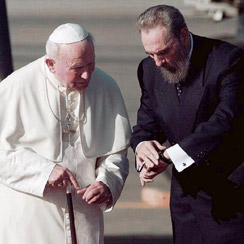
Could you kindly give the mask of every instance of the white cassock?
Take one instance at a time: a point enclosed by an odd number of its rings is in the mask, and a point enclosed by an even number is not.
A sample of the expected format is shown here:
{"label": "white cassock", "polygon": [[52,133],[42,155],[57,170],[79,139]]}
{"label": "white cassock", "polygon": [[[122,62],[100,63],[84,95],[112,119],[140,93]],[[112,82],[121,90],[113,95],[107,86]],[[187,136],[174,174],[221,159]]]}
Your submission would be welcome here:
{"label": "white cassock", "polygon": [[[121,94],[114,80],[104,72],[96,68],[93,74],[88,88],[83,92],[65,89],[48,70],[43,57],[13,73],[0,84],[0,95],[1,99],[0,110],[1,117],[0,128],[0,244],[71,244],[71,238],[65,190],[45,187],[50,174],[57,163],[67,167],[76,177],[81,188],[85,187],[95,181],[101,181],[109,187],[112,194],[113,202],[110,206],[89,205],[83,201],[82,197],[72,192],[77,238],[79,244],[103,244],[103,210],[111,210],[119,197],[128,174],[128,160],[126,156],[130,135],[130,126]],[[67,124],[66,117],[68,108],[72,116],[70,120],[72,133],[67,133]]]}

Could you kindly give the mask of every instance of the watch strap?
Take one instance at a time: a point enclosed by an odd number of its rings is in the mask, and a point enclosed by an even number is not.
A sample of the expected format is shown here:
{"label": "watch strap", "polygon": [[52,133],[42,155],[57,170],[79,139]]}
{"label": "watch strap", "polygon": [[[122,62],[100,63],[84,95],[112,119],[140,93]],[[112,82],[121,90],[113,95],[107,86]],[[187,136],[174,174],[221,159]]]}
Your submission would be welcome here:
{"label": "watch strap", "polygon": [[169,159],[167,159],[164,155],[164,151],[166,150],[160,150],[162,151],[158,151],[159,156],[159,160],[160,159],[167,164],[169,165],[173,162]]}

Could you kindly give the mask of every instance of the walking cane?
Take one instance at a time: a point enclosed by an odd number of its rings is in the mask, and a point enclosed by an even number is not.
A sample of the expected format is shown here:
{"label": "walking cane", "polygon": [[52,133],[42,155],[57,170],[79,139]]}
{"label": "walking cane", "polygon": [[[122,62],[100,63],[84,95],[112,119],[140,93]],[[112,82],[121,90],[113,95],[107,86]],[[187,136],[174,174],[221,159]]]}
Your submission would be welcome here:
{"label": "walking cane", "polygon": [[73,207],[71,191],[71,184],[69,184],[66,188],[66,195],[68,207],[69,216],[70,224],[71,236],[72,244],[77,244],[76,234],[74,218],[74,214]]}

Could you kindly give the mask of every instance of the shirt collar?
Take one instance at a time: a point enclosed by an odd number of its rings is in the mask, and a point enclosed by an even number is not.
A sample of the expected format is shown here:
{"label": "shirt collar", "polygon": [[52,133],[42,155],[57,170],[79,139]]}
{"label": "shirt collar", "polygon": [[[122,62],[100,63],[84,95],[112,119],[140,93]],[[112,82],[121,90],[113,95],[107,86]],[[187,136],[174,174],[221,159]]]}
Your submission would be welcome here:
{"label": "shirt collar", "polygon": [[193,37],[191,33],[189,33],[190,37],[190,50],[188,54],[188,59],[189,61],[192,55],[193,49]]}

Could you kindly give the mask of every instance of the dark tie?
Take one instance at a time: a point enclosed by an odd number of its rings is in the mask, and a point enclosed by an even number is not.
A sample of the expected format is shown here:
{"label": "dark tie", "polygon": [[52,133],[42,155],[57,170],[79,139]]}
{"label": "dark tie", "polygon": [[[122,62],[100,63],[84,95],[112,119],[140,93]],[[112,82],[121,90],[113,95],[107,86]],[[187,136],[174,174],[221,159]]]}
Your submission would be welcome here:
{"label": "dark tie", "polygon": [[179,98],[180,98],[182,91],[182,87],[181,83],[177,83],[176,86],[177,94]]}

